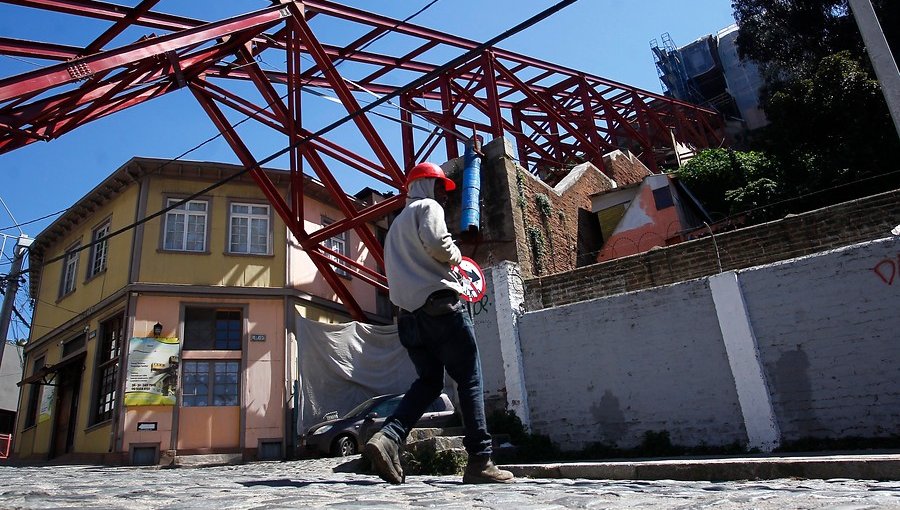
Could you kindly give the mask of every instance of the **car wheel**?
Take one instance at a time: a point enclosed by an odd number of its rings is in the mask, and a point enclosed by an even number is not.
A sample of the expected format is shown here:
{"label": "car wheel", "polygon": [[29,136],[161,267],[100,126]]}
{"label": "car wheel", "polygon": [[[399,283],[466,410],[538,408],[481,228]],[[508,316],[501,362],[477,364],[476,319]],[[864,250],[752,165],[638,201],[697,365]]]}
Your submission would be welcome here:
{"label": "car wheel", "polygon": [[346,436],[341,436],[335,440],[332,446],[332,455],[342,457],[356,454],[357,450],[356,444],[352,437]]}

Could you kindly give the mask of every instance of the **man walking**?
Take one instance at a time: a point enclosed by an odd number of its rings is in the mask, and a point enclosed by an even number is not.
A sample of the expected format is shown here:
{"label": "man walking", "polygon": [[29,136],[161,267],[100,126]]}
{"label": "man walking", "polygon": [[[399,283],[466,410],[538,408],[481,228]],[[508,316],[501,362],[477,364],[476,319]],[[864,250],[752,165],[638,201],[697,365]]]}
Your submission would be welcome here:
{"label": "man walking", "polygon": [[446,193],[455,189],[455,185],[435,163],[424,162],[415,166],[407,176],[407,196],[405,208],[392,223],[385,242],[385,266],[392,302],[399,307],[398,326],[400,341],[407,350],[418,375],[393,414],[365,446],[365,450],[379,476],[390,483],[402,483],[404,478],[399,459],[399,450],[410,430],[444,387],[444,369],[456,382],[465,431],[464,444],[469,458],[463,478],[463,483],[504,483],[513,481],[513,473],[497,468],[491,460],[492,445],[485,418],[481,369],[472,320],[459,296],[462,289],[450,269],[461,262],[461,255],[446,227],[442,204],[446,199]]}

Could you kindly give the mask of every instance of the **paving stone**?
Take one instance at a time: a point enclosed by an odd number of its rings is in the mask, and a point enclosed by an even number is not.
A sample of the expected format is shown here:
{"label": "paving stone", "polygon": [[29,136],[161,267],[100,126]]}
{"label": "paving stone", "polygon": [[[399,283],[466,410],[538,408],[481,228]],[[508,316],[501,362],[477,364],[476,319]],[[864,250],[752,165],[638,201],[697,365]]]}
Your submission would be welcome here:
{"label": "paving stone", "polygon": [[372,475],[335,471],[348,459],[314,459],[301,461],[252,463],[244,465],[195,468],[156,469],[143,467],[56,466],[13,467],[0,466],[0,508],[34,509],[93,508],[138,510],[181,509],[225,510],[240,509],[274,510],[303,508],[352,510],[389,509],[511,509],[540,510],[563,509],[747,509],[770,510],[793,508],[833,510],[900,509],[900,482],[861,480],[845,477],[829,479],[780,479],[756,481],[599,480],[589,479],[519,479],[513,484],[481,486],[463,485],[459,476],[409,476],[405,485],[389,485]]}

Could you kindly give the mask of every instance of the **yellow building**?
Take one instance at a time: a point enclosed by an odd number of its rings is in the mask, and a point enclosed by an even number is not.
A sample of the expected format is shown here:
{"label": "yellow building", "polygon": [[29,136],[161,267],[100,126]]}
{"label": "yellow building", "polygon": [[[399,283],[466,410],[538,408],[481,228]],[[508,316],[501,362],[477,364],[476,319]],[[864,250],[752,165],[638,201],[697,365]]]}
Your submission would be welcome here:
{"label": "yellow building", "polygon": [[[166,463],[173,455],[222,454],[247,460],[287,456],[294,442],[292,392],[297,378],[294,316],[331,323],[350,320],[337,298],[249,176],[243,175],[159,215],[160,211],[243,169],[233,165],[134,158],[121,167],[37,236],[30,252],[31,292],[35,304],[14,440],[14,456],[23,461],[62,458],[88,462],[149,464]],[[308,233],[343,217],[320,182],[307,177],[303,187],[305,227]],[[342,276],[358,303],[374,321],[388,321],[384,300],[371,285]],[[352,230],[329,240],[330,248],[373,269],[376,264]],[[289,172],[266,170],[271,180],[285,193]]]}

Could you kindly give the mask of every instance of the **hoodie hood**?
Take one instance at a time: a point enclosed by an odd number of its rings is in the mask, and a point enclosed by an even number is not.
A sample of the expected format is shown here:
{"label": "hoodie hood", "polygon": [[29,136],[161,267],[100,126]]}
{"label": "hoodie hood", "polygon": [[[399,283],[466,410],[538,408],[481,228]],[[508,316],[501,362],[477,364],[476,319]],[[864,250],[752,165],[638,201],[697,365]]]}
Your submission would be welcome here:
{"label": "hoodie hood", "polygon": [[433,178],[421,178],[413,181],[409,184],[406,203],[408,204],[414,201],[427,198],[433,199],[435,198],[434,189],[435,183],[437,179]]}

